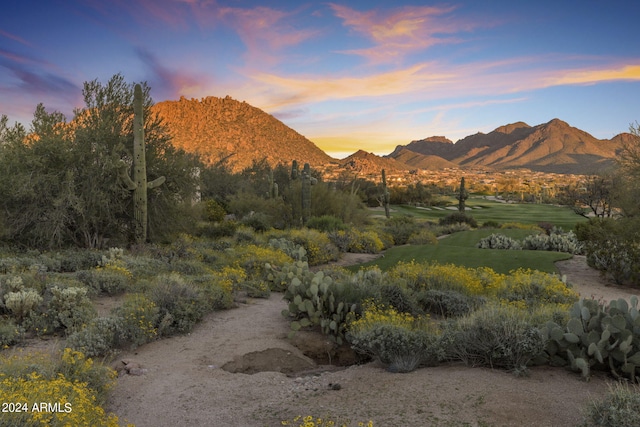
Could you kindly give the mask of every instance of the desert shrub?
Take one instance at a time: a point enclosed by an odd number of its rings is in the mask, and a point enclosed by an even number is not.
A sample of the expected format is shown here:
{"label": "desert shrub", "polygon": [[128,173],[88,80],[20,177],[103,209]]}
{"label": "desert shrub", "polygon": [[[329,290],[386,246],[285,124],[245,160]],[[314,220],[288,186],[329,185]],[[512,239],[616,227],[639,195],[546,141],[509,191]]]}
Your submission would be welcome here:
{"label": "desert shrub", "polygon": [[99,357],[108,356],[123,345],[125,338],[125,333],[123,327],[123,318],[116,316],[114,317],[95,317],[82,329],[73,333],[67,337],[67,345],[74,350],[80,351],[89,357]]}
{"label": "desert shrub", "polygon": [[495,249],[514,250],[518,250],[522,249],[521,244],[516,240],[504,235],[495,233],[480,240],[476,246],[477,248],[484,249]]}
{"label": "desert shrub", "polygon": [[380,304],[394,308],[401,313],[406,313],[415,314],[418,312],[418,308],[412,294],[402,287],[391,283],[385,283],[380,285],[379,286],[379,295],[377,299],[382,303]]}
{"label": "desert shrub", "polygon": [[359,253],[378,253],[383,249],[384,245],[375,231],[361,231],[354,229],[348,231],[349,236],[349,245],[347,249],[348,252]]}
{"label": "desert shrub", "polygon": [[465,213],[458,212],[454,212],[446,216],[439,219],[439,225],[448,225],[462,223],[468,224],[471,228],[477,228],[478,225],[476,220],[472,216]]}
{"label": "desert shrub", "polygon": [[501,224],[500,228],[505,229],[519,229],[523,230],[540,231],[544,231],[538,225],[532,224],[527,224],[515,222],[509,222]]}
{"label": "desert shrub", "polygon": [[445,331],[443,340],[446,344],[447,358],[454,360],[460,360],[471,366],[482,366],[494,368],[504,368],[518,374],[524,373],[531,361],[544,351],[545,341],[541,333],[536,326],[531,323],[526,312],[513,307],[491,305],[487,305],[459,319]]}
{"label": "desert shrub", "polygon": [[219,310],[233,307],[233,292],[239,289],[242,284],[247,280],[247,275],[244,269],[232,266],[224,266],[222,269],[207,275],[191,277],[192,283],[202,289],[204,295],[207,299],[211,310]]}
{"label": "desert shrub", "polygon": [[19,342],[22,340],[24,333],[24,329],[21,327],[15,324],[13,320],[9,319],[0,319],[0,348],[6,348]]}
{"label": "desert shrub", "polygon": [[70,287],[62,288],[54,286],[50,289],[51,293],[51,298],[47,306],[46,315],[53,330],[64,330],[69,333],[79,330],[93,318],[96,316],[96,312],[91,301],[88,297],[87,289],[83,287]]}
{"label": "desert shrub", "polygon": [[81,270],[88,270],[98,266],[102,259],[103,253],[97,251],[83,250],[67,250],[60,252],[59,256],[61,272],[75,272]]}
{"label": "desert shrub", "polygon": [[527,250],[545,250],[550,251],[565,252],[573,254],[580,254],[583,250],[583,245],[577,240],[576,236],[572,231],[565,233],[561,230],[553,228],[555,229],[550,230],[550,234],[541,234],[543,233],[533,234],[525,237],[522,243],[523,248]]}
{"label": "desert shrub", "polygon": [[472,228],[469,224],[465,223],[453,223],[451,224],[439,225],[432,227],[432,231],[438,236],[446,235],[464,231],[468,231]]}
{"label": "desert shrub", "polygon": [[411,235],[418,231],[419,226],[416,222],[415,218],[408,216],[394,216],[394,217],[387,219],[383,228],[384,232],[392,236],[395,245],[403,245],[407,243]]}
{"label": "desert shrub", "polygon": [[494,220],[489,220],[482,223],[482,228],[500,228],[500,223]]}
{"label": "desert shrub", "polygon": [[579,295],[557,276],[535,270],[519,269],[505,276],[501,282],[499,287],[495,288],[495,296],[504,303],[511,304],[521,308],[537,306],[547,304],[563,305],[567,309],[578,300]]}
{"label": "desert shrub", "polygon": [[[35,352],[25,353],[21,351],[5,355],[0,355],[0,375],[17,378],[25,378],[33,373],[47,380],[51,380],[63,374],[68,380],[79,383],[83,383],[84,387],[92,392],[98,403],[104,403],[108,393],[115,384],[116,372],[112,369],[87,357],[82,353],[68,348],[53,353]],[[51,401],[58,401],[59,395]]]}
{"label": "desert shrub", "polygon": [[618,283],[636,286],[640,283],[640,247],[639,218],[606,219],[594,218],[576,225],[576,234],[578,239],[583,242],[588,264],[592,267],[598,269]]}
{"label": "desert shrub", "polygon": [[179,274],[188,276],[193,275],[198,275],[210,273],[210,269],[207,265],[200,261],[196,259],[175,259],[169,263],[169,271]]}
{"label": "desert shrub", "polygon": [[602,399],[591,402],[586,409],[585,420],[580,426],[583,427],[634,427],[640,425],[640,388],[636,385],[631,385],[624,383],[616,383],[613,385],[609,385],[609,390],[606,395]]}
{"label": "desert shrub", "polygon": [[154,281],[153,285],[147,292],[147,296],[159,309],[159,318],[158,335],[168,335],[190,332],[195,325],[210,309],[201,289],[191,283],[176,273],[159,275]]}
{"label": "desert shrub", "polygon": [[306,229],[291,230],[290,235],[290,239],[295,243],[303,246],[307,253],[309,265],[317,265],[326,263],[337,260],[339,257],[339,252],[335,245],[333,245],[326,234],[316,230]]}
{"label": "desert shrub", "polygon": [[394,279],[403,280],[409,288],[415,292],[428,289],[445,290],[454,290],[463,294],[470,295],[475,295],[483,293],[483,287],[481,282],[473,269],[450,264],[442,265],[435,263],[431,264],[425,263],[412,262],[400,262],[389,271],[389,276]]}
{"label": "desert shrub", "polygon": [[263,232],[269,230],[272,226],[272,219],[266,214],[261,212],[257,212],[242,218],[241,222],[244,226],[248,227],[257,232]]}
{"label": "desert shrub", "polygon": [[160,310],[155,303],[142,294],[128,294],[122,305],[116,308],[113,313],[117,317],[121,319],[123,338],[134,348],[154,340],[158,334],[157,325]]}
{"label": "desert shrub", "polygon": [[127,290],[132,282],[133,276],[131,272],[126,267],[115,264],[108,264],[104,266],[99,266],[91,270],[83,270],[76,272],[76,278],[94,294],[104,293],[108,295],[115,295],[123,292]]}
{"label": "desert shrub", "polygon": [[436,235],[431,231],[425,228],[421,228],[421,229],[413,233],[408,239],[407,243],[416,245],[429,244],[437,244],[438,242]]}
{"label": "desert shrub", "polygon": [[[113,370],[93,362],[81,353],[66,349],[60,355],[53,358],[41,354],[4,357],[0,374],[0,399],[5,402],[28,402],[27,411],[6,414],[2,421],[3,425],[17,426],[22,425],[26,426],[39,425],[56,426],[83,425],[115,427],[119,426],[118,418],[114,415],[107,415],[101,405],[105,400],[107,391],[114,385],[116,374]],[[61,402],[61,411],[35,411],[32,406],[41,402]]]}
{"label": "desert shrub", "polygon": [[6,308],[15,318],[19,323],[25,318],[44,301],[38,292],[32,289],[26,289],[15,292],[9,292],[4,295],[4,303]]}
{"label": "desert shrub", "polygon": [[341,230],[345,230],[348,228],[341,219],[332,215],[323,215],[321,216],[316,216],[309,218],[306,224],[307,228],[315,229],[322,232],[329,232]]}
{"label": "desert shrub", "polygon": [[223,221],[226,213],[223,206],[214,199],[209,199],[204,202],[204,217],[207,221],[214,222],[218,222]]}
{"label": "desert shrub", "polygon": [[198,224],[197,234],[200,236],[213,239],[217,239],[225,237],[230,237],[234,235],[239,225],[238,222],[230,220],[225,220],[215,223],[210,223]]}
{"label": "desert shrub", "polygon": [[349,322],[346,337],[354,349],[377,358],[393,372],[409,372],[421,365],[433,365],[438,363],[444,356],[439,343],[439,330],[428,317],[416,318],[407,313],[401,313],[393,308],[378,306],[370,302],[368,302],[362,315],[359,319]]}
{"label": "desert shrub", "polygon": [[269,247],[253,245],[242,245],[235,247],[226,253],[230,258],[228,264],[242,268],[246,273],[246,280],[257,281],[265,281],[269,271],[267,264],[271,266],[281,266],[293,262],[293,259],[280,250]]}
{"label": "desert shrub", "polygon": [[429,289],[420,291],[415,294],[415,299],[418,305],[424,312],[445,317],[459,317],[470,313],[479,303],[477,299],[453,290],[446,290]]}
{"label": "desert shrub", "polygon": [[[300,427],[347,427],[352,422],[348,418],[345,420],[330,415],[328,416],[315,417],[311,415],[304,416],[298,415],[290,419],[280,421],[282,426]],[[357,426],[366,427],[374,427],[374,422],[370,419],[367,423],[363,422],[358,422]]]}

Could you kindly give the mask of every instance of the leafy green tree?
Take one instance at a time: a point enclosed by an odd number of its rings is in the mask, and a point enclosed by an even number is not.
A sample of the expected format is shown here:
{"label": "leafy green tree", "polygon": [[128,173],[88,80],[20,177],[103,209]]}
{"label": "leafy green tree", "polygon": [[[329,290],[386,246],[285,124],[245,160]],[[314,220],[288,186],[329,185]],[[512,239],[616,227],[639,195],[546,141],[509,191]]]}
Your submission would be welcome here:
{"label": "leafy green tree", "polygon": [[[4,142],[0,159],[2,207],[6,214],[5,235],[11,241],[32,247],[50,248],[71,245],[93,248],[116,242],[124,242],[131,239],[133,212],[130,193],[119,179],[118,169],[122,160],[131,165],[133,137],[133,85],[126,83],[122,75],[116,74],[105,85],[95,80],[84,84],[85,107],[75,111],[73,119],[69,124],[60,112],[47,113],[42,105],[38,105],[28,133],[7,129],[5,120],[0,136]],[[149,236],[154,241],[182,227],[190,220],[185,212],[189,210],[197,182],[195,168],[199,165],[195,158],[171,146],[169,135],[157,115],[150,113],[151,102],[148,86],[143,84],[145,119],[144,125],[147,144],[147,174],[150,180],[163,175],[167,177],[166,184],[149,192]]]}

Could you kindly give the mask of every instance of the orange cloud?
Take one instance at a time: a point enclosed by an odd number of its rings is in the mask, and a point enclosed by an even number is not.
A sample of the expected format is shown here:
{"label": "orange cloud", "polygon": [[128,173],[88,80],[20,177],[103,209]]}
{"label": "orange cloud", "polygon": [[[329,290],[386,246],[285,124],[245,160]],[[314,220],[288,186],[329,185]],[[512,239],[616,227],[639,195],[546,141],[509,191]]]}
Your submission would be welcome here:
{"label": "orange cloud", "polygon": [[459,38],[442,36],[471,30],[480,24],[445,18],[440,16],[449,14],[457,8],[452,6],[442,7],[421,6],[400,8],[390,13],[379,11],[360,12],[345,6],[334,4],[329,4],[336,16],[342,19],[345,26],[352,28],[356,32],[362,34],[373,42],[374,46],[369,48],[341,51],[345,53],[361,55],[376,63],[389,62],[401,57],[408,53],[425,49],[436,44],[461,42]]}
{"label": "orange cloud", "polygon": [[546,86],[573,85],[595,84],[600,82],[621,81],[633,81],[640,80],[640,65],[625,65],[617,68],[603,69],[579,70],[559,71],[556,76],[547,78],[543,83]]}
{"label": "orange cloud", "polygon": [[399,70],[357,77],[323,77],[317,76],[295,77],[287,77],[264,73],[259,73],[251,76],[251,78],[269,88],[266,92],[279,94],[271,103],[271,108],[277,108],[295,103],[310,102],[318,102],[333,99],[342,99],[366,97],[377,97],[403,94],[427,89],[450,83],[454,75],[445,73],[429,72],[429,64],[418,64],[411,67]]}

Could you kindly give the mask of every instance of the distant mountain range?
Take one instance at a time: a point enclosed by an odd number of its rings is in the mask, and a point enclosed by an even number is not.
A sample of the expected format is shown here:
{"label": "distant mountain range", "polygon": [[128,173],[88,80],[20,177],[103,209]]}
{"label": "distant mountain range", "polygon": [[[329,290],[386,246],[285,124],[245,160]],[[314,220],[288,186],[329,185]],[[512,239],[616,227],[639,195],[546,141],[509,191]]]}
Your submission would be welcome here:
{"label": "distant mountain range", "polygon": [[294,159],[301,163],[309,162],[314,168],[329,164],[361,173],[377,173],[382,169],[399,171],[420,169],[437,170],[448,168],[478,168],[502,170],[524,168],[536,171],[563,173],[589,174],[605,169],[612,165],[623,142],[634,138],[632,134],[622,133],[609,140],[601,140],[558,119],[535,126],[520,122],[502,126],[487,134],[479,133],[463,138],[455,143],[443,136],[435,136],[398,146],[391,154],[382,157],[361,150],[342,160],[333,159],[305,137],[265,112],[244,102],[227,97],[223,98],[209,97],[198,100],[181,98],[177,101],[166,101],[156,104],[153,108],[165,121],[173,138],[173,145],[199,155],[208,164],[228,156],[235,170],[250,166],[254,160],[266,159],[270,164],[289,163]]}
{"label": "distant mountain range", "polygon": [[549,122],[532,127],[523,122],[519,122],[502,126],[487,134],[479,133],[463,138],[455,143],[443,137],[433,137],[412,142],[405,146],[398,146],[389,156],[412,167],[425,169],[447,167],[457,167],[461,168],[478,167],[496,169],[513,169],[524,168],[536,171],[562,173],[588,174],[597,172],[612,166],[623,142],[635,137],[630,134],[622,133],[609,140],[601,140],[558,119],[554,119]]}

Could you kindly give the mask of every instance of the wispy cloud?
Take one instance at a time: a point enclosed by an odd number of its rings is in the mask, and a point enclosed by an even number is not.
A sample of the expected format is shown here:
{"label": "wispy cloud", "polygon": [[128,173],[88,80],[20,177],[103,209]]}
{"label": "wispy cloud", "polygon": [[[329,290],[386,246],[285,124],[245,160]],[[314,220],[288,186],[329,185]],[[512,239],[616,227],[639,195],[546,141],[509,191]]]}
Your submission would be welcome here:
{"label": "wispy cloud", "polygon": [[453,6],[419,6],[398,8],[391,11],[375,10],[361,12],[345,6],[332,3],[330,5],[336,16],[343,20],[343,24],[355,32],[363,35],[373,43],[372,47],[341,51],[346,53],[364,56],[374,63],[395,62],[409,53],[422,50],[437,44],[454,43],[460,42],[461,38],[453,35],[470,31],[479,26],[478,21],[474,22],[448,16],[457,8]]}
{"label": "wispy cloud", "polygon": [[218,19],[230,26],[235,30],[247,48],[246,59],[249,64],[273,65],[283,60],[280,56],[281,51],[286,48],[298,45],[318,33],[312,29],[299,29],[290,23],[294,21],[293,17],[297,11],[287,12],[267,7],[260,6],[252,9],[247,9],[228,7],[220,8],[217,12]]}
{"label": "wispy cloud", "polygon": [[14,34],[12,34],[2,30],[0,30],[0,36],[7,38],[26,46],[30,47],[33,46],[29,42],[22,38]]}
{"label": "wispy cloud", "polygon": [[640,64],[633,64],[629,65],[621,65],[617,67],[609,68],[588,69],[568,70],[562,70],[557,72],[552,76],[545,79],[542,83],[545,87],[551,86],[568,85],[577,85],[594,84],[602,82],[623,81],[640,81]]}

